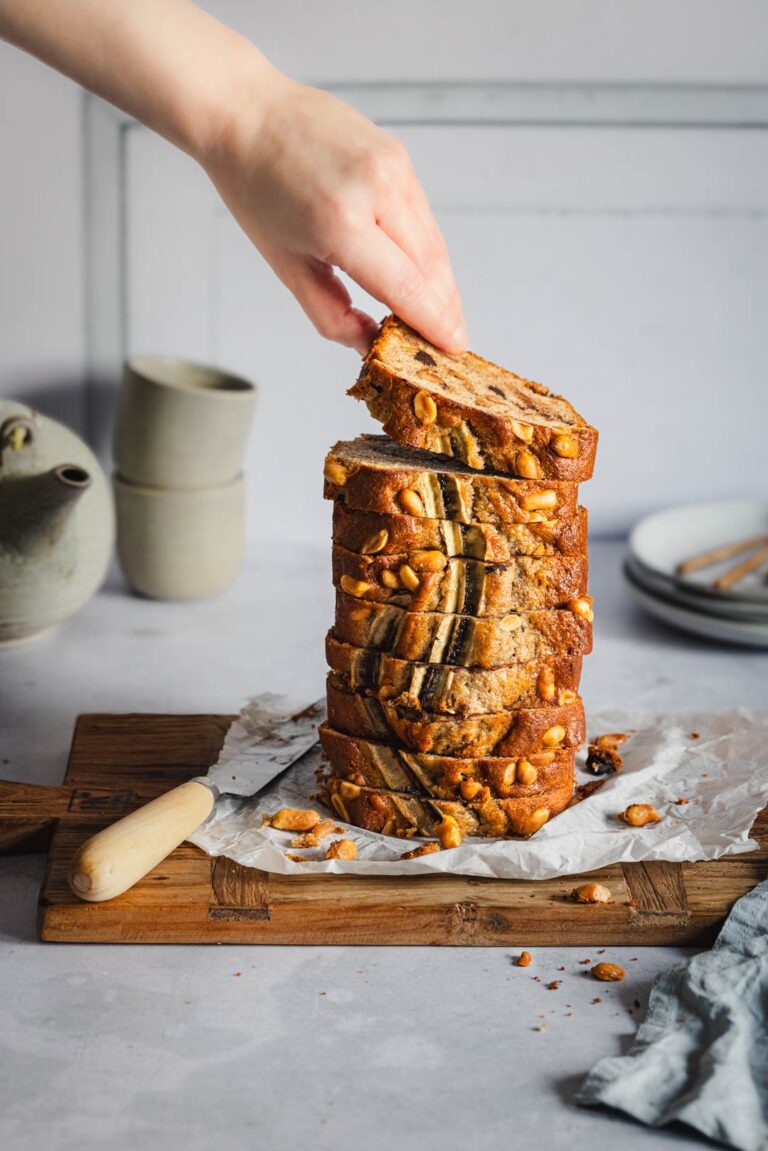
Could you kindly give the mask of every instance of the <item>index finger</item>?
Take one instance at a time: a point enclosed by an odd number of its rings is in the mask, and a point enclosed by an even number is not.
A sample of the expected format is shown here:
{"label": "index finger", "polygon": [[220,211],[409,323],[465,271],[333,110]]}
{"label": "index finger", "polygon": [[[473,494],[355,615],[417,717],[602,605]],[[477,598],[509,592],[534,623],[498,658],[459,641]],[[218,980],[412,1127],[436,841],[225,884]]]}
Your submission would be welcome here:
{"label": "index finger", "polygon": [[458,300],[442,282],[427,278],[412,258],[380,226],[372,225],[349,239],[339,258],[339,266],[368,293],[387,306],[406,323],[421,333],[426,339],[448,352],[463,351],[466,346],[466,329]]}

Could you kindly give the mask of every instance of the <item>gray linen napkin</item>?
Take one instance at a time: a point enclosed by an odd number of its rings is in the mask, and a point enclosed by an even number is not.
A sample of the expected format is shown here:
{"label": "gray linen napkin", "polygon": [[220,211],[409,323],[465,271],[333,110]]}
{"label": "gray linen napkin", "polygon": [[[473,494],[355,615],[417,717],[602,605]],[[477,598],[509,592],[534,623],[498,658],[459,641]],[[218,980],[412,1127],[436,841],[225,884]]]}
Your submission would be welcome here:
{"label": "gray linen napkin", "polygon": [[604,1058],[592,1070],[575,1098],[581,1105],[608,1105],[656,1128],[678,1120],[714,1139],[745,1151],[768,1150],[768,880],[737,901],[712,950],[673,968],[657,978],[651,993],[647,1016],[626,1056]]}

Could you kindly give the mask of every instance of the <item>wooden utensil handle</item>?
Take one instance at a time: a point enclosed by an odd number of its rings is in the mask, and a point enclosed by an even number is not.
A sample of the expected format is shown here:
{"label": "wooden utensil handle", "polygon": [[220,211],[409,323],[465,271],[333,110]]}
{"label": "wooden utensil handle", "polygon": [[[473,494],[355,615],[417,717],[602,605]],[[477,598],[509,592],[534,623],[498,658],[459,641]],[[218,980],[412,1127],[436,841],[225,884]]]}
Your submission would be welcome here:
{"label": "wooden utensil handle", "polygon": [[214,799],[212,791],[204,785],[192,780],[160,796],[98,833],[83,844],[72,860],[68,877],[71,890],[84,901],[98,902],[113,898],[125,892],[161,862],[201,824],[212,810]]}

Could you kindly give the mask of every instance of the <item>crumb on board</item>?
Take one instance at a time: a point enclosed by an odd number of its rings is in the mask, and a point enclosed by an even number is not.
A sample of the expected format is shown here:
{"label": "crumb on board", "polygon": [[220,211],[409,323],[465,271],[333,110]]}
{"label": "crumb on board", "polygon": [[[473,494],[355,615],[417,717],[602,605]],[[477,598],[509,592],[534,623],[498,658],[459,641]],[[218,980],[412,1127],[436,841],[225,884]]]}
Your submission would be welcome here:
{"label": "crumb on board", "polygon": [[556,990],[560,988],[561,982],[560,980],[554,980],[546,985],[546,989],[551,990]]}
{"label": "crumb on board", "polygon": [[313,832],[306,832],[293,837],[290,842],[290,846],[295,849],[304,849],[317,847],[319,844],[319,840]]}
{"label": "crumb on board", "polygon": [[607,903],[611,901],[612,897],[609,889],[603,885],[598,883],[588,883],[572,890],[571,894],[571,898],[578,903],[587,904]]}
{"label": "crumb on board", "polygon": [[690,738],[694,740],[698,740],[700,737],[700,733],[695,731],[690,733]]}
{"label": "crumb on board", "polygon": [[400,860],[413,860],[437,852],[441,850],[440,844],[435,841],[431,841],[422,844],[400,856]]}
{"label": "crumb on board", "polygon": [[642,803],[638,804],[631,804],[617,817],[623,822],[634,827],[642,827],[650,823],[655,823],[660,821],[662,817],[658,810],[650,804]]}
{"label": "crumb on board", "polygon": [[686,805],[690,802],[687,798],[683,797],[678,797],[675,801],[675,805]]}
{"label": "crumb on board", "polygon": [[305,857],[292,852],[285,851],[284,854],[286,858],[292,861],[301,863],[309,861]]}
{"label": "crumb on board", "polygon": [[625,977],[625,971],[618,965],[607,962],[598,962],[591,970],[591,975],[596,979],[603,982],[615,982],[622,981]]}
{"label": "crumb on board", "polygon": [[357,856],[357,851],[355,843],[351,840],[344,838],[338,840],[334,840],[327,848],[325,856],[326,860],[340,859],[347,860],[354,860]]}
{"label": "crumb on board", "polygon": [[586,769],[595,775],[613,774],[620,772],[623,766],[623,758],[619,753],[619,749],[629,737],[629,733],[605,733],[589,743],[586,764]]}
{"label": "crumb on board", "polygon": [[532,956],[530,952],[524,949],[515,960],[515,966],[527,967],[531,965],[532,961]]}
{"label": "crumb on board", "polygon": [[602,1003],[603,1001],[601,997],[596,997],[592,999],[591,1004],[594,1005]]}
{"label": "crumb on board", "polygon": [[269,817],[269,823],[274,829],[298,832],[305,832],[310,831],[322,820],[317,811],[285,807],[279,810]]}

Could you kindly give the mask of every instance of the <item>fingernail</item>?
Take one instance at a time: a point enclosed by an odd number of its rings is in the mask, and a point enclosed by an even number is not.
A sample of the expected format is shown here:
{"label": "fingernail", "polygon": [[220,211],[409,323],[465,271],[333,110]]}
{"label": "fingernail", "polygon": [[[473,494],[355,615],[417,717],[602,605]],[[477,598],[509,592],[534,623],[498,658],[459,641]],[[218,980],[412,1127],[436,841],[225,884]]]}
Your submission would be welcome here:
{"label": "fingernail", "polygon": [[456,326],[451,337],[451,345],[458,351],[465,351],[468,345],[468,335],[466,327],[463,322]]}

